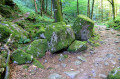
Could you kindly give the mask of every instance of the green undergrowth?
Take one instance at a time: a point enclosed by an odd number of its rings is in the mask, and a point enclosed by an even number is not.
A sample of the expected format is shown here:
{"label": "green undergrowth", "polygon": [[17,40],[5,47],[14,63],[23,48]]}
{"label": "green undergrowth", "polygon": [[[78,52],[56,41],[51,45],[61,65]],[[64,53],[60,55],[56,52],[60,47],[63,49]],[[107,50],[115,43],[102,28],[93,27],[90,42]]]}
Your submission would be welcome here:
{"label": "green undergrowth", "polygon": [[116,20],[115,21],[111,20],[107,22],[106,26],[108,27],[106,28],[112,28],[116,30],[120,30],[120,17],[116,17]]}
{"label": "green undergrowth", "polygon": [[95,27],[93,30],[93,35],[88,41],[89,44],[95,47],[100,46],[100,43],[98,42],[100,37],[100,35],[95,32]]}

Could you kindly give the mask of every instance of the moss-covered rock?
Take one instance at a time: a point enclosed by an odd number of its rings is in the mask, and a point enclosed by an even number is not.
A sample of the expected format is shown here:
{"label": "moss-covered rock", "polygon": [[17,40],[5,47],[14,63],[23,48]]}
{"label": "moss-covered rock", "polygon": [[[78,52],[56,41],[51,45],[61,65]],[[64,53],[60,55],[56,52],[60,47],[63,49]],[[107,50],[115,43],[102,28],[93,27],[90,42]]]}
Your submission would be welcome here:
{"label": "moss-covered rock", "polygon": [[38,62],[38,60],[34,58],[33,61],[33,63],[31,63],[39,68],[44,68],[44,67],[40,62],[39,60]]}
{"label": "moss-covered rock", "polygon": [[120,79],[120,68],[116,68],[112,70],[108,76],[107,79]]}
{"label": "moss-covered rock", "polygon": [[78,16],[75,21],[73,27],[72,27],[75,33],[76,39],[79,40],[85,41],[89,39],[93,34],[93,32],[94,22],[89,18],[83,15],[78,15]]}
{"label": "moss-covered rock", "polygon": [[19,26],[11,22],[5,21],[4,21],[0,23],[0,41],[1,41],[6,38],[9,37],[10,34],[13,34],[11,35],[17,39],[17,40],[21,38],[27,38],[28,36],[28,32],[27,32]]}
{"label": "moss-covered rock", "polygon": [[44,27],[40,27],[40,29],[38,31],[33,37],[36,37],[44,39],[46,38],[44,34],[45,32],[45,28]]}
{"label": "moss-covered rock", "polygon": [[75,39],[75,37],[74,32],[70,26],[68,26],[63,22],[57,22],[59,23],[54,23],[46,27],[45,38],[46,38],[48,42],[48,46],[49,52],[50,50],[53,54],[54,53],[60,50],[69,46]]}
{"label": "moss-covered rock", "polygon": [[87,42],[85,41],[78,41],[76,40],[69,46],[68,51],[73,52],[79,52],[87,49]]}
{"label": "moss-covered rock", "polygon": [[11,56],[11,60],[12,58],[13,63],[18,64],[22,64],[31,63],[33,59],[33,56],[30,55],[26,53],[22,50],[20,49],[16,49],[18,50],[15,50]]}
{"label": "moss-covered rock", "polygon": [[41,57],[45,56],[45,52],[46,52],[48,47],[47,44],[47,40],[45,39],[39,39],[34,41],[27,47],[26,52],[27,53],[33,55],[35,57]]}

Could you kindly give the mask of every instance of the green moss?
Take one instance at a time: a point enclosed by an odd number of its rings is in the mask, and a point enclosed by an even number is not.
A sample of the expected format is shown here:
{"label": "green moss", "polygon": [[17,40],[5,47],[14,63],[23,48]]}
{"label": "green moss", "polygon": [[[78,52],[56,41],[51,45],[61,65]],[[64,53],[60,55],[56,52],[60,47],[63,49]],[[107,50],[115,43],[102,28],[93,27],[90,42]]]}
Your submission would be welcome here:
{"label": "green moss", "polygon": [[13,62],[14,63],[18,64],[22,64],[31,63],[33,58],[34,57],[26,53],[22,50],[20,49],[16,49],[18,50],[15,50],[11,56],[11,58]]}
{"label": "green moss", "polygon": [[94,21],[93,21],[89,18],[83,15],[78,15],[78,16],[75,21],[73,27],[72,27],[75,33],[76,38],[77,40],[81,40],[82,39],[81,36],[82,35],[81,32],[84,27],[87,27],[88,33],[89,31],[88,37],[91,37],[93,34]]}
{"label": "green moss", "polygon": [[63,22],[60,22],[56,23],[51,24],[53,25],[46,26],[46,29],[45,36],[48,41],[48,47],[51,52],[54,53],[60,50],[69,46],[72,42],[73,41],[75,40],[75,36],[73,31],[70,26],[68,26]]}
{"label": "green moss", "polygon": [[11,33],[10,29],[8,29],[8,28],[1,25],[0,26],[0,41],[1,41],[9,37]]}
{"label": "green moss", "polygon": [[64,55],[63,54],[64,58],[68,58],[68,55]]}
{"label": "green moss", "polygon": [[33,55],[35,57],[41,57],[45,56],[45,52],[46,52],[48,47],[47,44],[47,40],[45,39],[39,39],[34,41],[27,47],[26,51],[27,53]]}
{"label": "green moss", "polygon": [[40,62],[39,60],[38,62],[38,60],[34,58],[33,61],[33,63],[31,63],[39,68],[44,68],[44,67]]}
{"label": "green moss", "polygon": [[[44,27],[40,27],[40,29],[38,31],[33,37],[44,38],[45,38],[44,35],[45,32],[45,28]],[[42,37],[42,35],[43,35],[43,36]]]}
{"label": "green moss", "polygon": [[1,35],[5,37],[1,38],[2,39],[6,38],[7,36],[8,38],[11,33],[14,38],[15,36],[15,40],[17,40],[21,38],[27,38],[28,36],[28,32],[27,32],[19,26],[11,22],[6,21],[2,21],[0,25],[0,29],[1,27],[0,31],[1,29],[3,31],[3,35]]}
{"label": "green moss", "polygon": [[83,41],[78,41],[76,40],[69,46],[68,51],[73,52],[79,52],[87,49],[87,44],[86,46],[87,42],[85,41],[81,42]]}
{"label": "green moss", "polygon": [[24,64],[23,69],[28,69],[30,67],[26,65],[25,66]]}
{"label": "green moss", "polygon": [[108,76],[107,79],[120,79],[120,68],[116,68],[115,69],[114,68]]}

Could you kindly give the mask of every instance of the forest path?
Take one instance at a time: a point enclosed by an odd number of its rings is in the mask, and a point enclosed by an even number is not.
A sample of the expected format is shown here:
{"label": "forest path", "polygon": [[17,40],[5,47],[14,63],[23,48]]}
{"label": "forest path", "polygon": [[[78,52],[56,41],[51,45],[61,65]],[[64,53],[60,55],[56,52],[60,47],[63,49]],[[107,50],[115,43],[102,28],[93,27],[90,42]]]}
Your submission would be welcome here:
{"label": "forest path", "polygon": [[[101,45],[97,47],[94,48],[94,50],[89,49],[84,52],[76,53],[72,53],[72,54],[66,51],[62,53],[61,56],[59,54],[56,54],[51,57],[39,59],[41,63],[45,66],[45,69],[40,69],[33,65],[27,64],[25,64],[29,66],[28,70],[23,68],[24,65],[14,65],[12,71],[13,71],[11,74],[11,79],[48,79],[48,75],[50,78],[52,75],[52,78],[50,79],[54,79],[53,77],[55,76],[59,77],[58,78],[61,77],[61,76],[64,77],[59,79],[104,79],[105,79],[109,72],[114,68],[120,66],[119,59],[120,61],[120,32],[112,29],[107,29],[107,31],[105,26],[101,26],[97,25],[98,27],[95,29],[98,34],[100,34],[100,39],[99,41]],[[62,55],[64,55],[67,54],[68,56],[69,57],[65,59],[61,57],[63,56]],[[83,57],[82,61],[79,59],[81,55]],[[56,73],[58,75],[56,75],[52,73]]]}

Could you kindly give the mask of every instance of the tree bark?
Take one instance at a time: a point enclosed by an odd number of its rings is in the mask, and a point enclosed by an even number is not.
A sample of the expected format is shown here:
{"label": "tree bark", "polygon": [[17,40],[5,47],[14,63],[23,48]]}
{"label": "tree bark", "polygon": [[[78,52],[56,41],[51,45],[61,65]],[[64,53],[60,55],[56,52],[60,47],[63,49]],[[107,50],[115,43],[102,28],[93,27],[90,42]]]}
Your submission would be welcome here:
{"label": "tree bark", "polygon": [[37,12],[37,7],[36,0],[34,0],[35,7],[35,11],[37,14],[38,10]]}
{"label": "tree bark", "polygon": [[[61,13],[62,13],[62,4],[61,0],[60,1]],[[63,15],[64,14],[62,14],[62,15]]]}
{"label": "tree bark", "polygon": [[77,15],[79,15],[79,4],[78,0],[77,1]]}
{"label": "tree bark", "polygon": [[113,15],[113,20],[115,20],[115,7],[114,0],[109,1],[111,0],[107,0],[111,3],[112,7],[112,11]]}
{"label": "tree bark", "polygon": [[93,14],[94,8],[94,0],[93,0],[92,7],[91,16],[91,20],[93,18]]}
{"label": "tree bark", "polygon": [[42,4],[43,0],[40,0],[41,6],[41,11],[40,9],[41,12],[40,13],[42,17]]}
{"label": "tree bark", "polygon": [[46,13],[47,13],[48,1],[49,0],[46,0]]}
{"label": "tree bark", "polygon": [[88,0],[88,6],[87,11],[87,15],[90,19],[90,0]]}
{"label": "tree bark", "polygon": [[103,23],[103,0],[101,0],[101,20]]}
{"label": "tree bark", "polygon": [[51,1],[51,17],[52,15],[52,0]]}
{"label": "tree bark", "polygon": [[52,0],[53,8],[54,12],[54,16],[55,22],[58,22],[63,21],[63,18],[60,5],[59,0]]}

